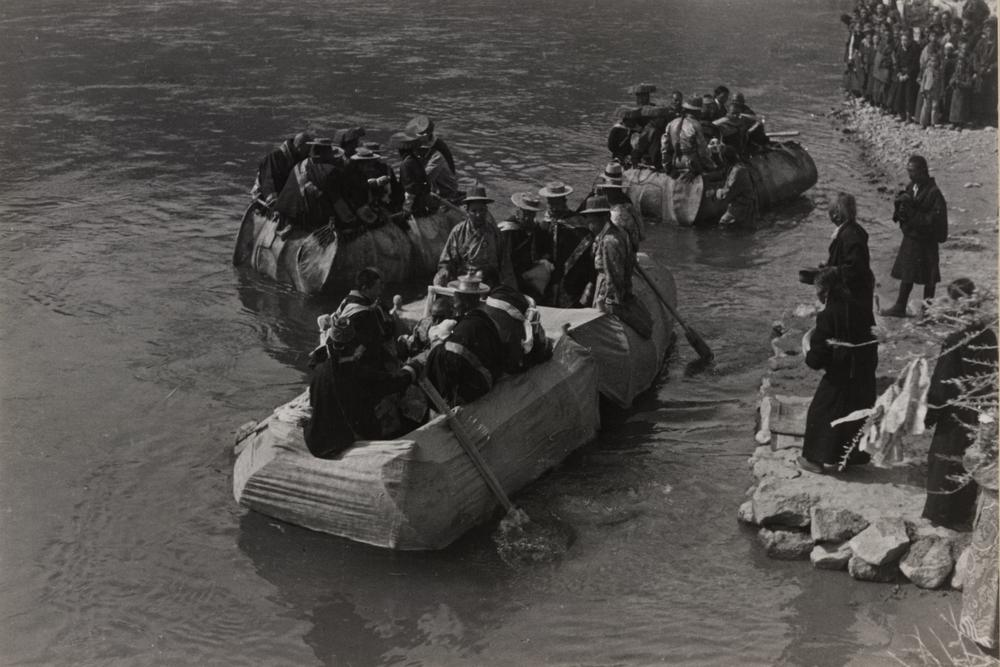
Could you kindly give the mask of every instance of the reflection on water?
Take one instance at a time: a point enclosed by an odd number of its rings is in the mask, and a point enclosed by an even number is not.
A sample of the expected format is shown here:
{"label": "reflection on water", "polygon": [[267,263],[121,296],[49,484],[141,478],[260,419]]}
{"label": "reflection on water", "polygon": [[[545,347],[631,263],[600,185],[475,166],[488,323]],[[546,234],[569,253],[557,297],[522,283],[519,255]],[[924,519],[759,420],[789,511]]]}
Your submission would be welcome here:
{"label": "reflection on water", "polygon": [[[859,161],[824,118],[837,94],[840,2],[832,0],[740,0],[600,3],[440,0],[422,4],[173,0],[94,2],[8,0],[0,5],[0,212],[5,222],[0,248],[0,373],[0,449],[2,657],[5,663],[84,664],[130,663],[175,664],[720,663],[838,664],[852,655],[876,656],[903,621],[874,588],[847,588],[800,565],[764,561],[751,536],[733,527],[745,486],[751,407],[778,304],[812,298],[796,282],[796,269],[823,258],[830,228],[823,211],[838,189],[855,192],[873,243],[892,242],[883,203],[867,193]],[[696,356],[680,338],[667,382],[517,500],[531,513],[551,510],[574,527],[578,537],[564,562],[518,572],[498,561],[485,528],[439,554],[389,554],[249,515],[232,503],[228,450],[235,427],[301,392],[317,314],[331,307],[231,269],[231,246],[258,158],[271,144],[305,126],[320,131],[361,123],[381,142],[416,113],[432,114],[455,152],[464,179],[482,179],[497,199],[496,217],[508,213],[508,195],[559,177],[585,193],[605,159],[604,135],[626,86],[639,80],[697,93],[723,83],[743,92],[774,129],[796,129],[820,168],[820,182],[805,198],[770,213],[759,233],[662,228],[652,230],[646,249],[675,269],[682,313],[717,353],[714,365],[688,377],[682,368]]]}

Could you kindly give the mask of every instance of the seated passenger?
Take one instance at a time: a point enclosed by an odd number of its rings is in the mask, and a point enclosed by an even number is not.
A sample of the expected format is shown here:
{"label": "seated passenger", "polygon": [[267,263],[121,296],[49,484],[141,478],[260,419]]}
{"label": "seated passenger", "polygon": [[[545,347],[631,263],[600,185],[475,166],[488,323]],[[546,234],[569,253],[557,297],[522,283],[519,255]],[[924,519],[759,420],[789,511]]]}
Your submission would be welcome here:
{"label": "seated passenger", "polygon": [[759,118],[751,108],[746,103],[743,93],[740,92],[735,95],[731,109],[731,114],[737,114],[741,119],[751,121],[747,127],[746,134],[748,147],[757,150],[763,149],[770,143],[765,131],[763,118]]}
{"label": "seated passenger", "polygon": [[725,85],[720,85],[715,88],[714,93],[714,99],[718,109],[718,118],[725,117],[729,112],[728,106],[727,106],[730,94],[730,90]]}
{"label": "seated passenger", "polygon": [[251,192],[251,197],[256,200],[260,200],[266,204],[272,204],[281,192],[289,176],[297,164],[308,157],[312,137],[304,132],[300,132],[290,139],[286,140],[265,156],[259,164],[256,179]]}
{"label": "seated passenger", "polygon": [[516,284],[510,257],[501,241],[499,229],[490,217],[487,205],[495,200],[486,196],[485,187],[477,184],[463,201],[467,210],[467,218],[452,229],[440,256],[437,273],[434,278],[434,284],[441,286],[465,273],[481,272],[484,280],[511,285]]}
{"label": "seated passenger", "polygon": [[703,134],[707,140],[718,137],[719,134],[714,122],[722,116],[713,96],[709,94],[702,95],[702,109],[700,119]]}
{"label": "seated passenger", "polygon": [[423,142],[422,138],[403,132],[392,135],[391,142],[398,150],[401,161],[399,169],[399,179],[404,192],[404,197],[402,209],[405,218],[411,215],[418,217],[427,216],[437,211],[438,203],[433,199],[430,183],[419,153]]}
{"label": "seated passenger", "polygon": [[546,210],[543,220],[546,226],[557,221],[565,221],[577,216],[568,206],[568,196],[574,191],[572,187],[560,181],[554,181],[547,184],[537,192],[540,196],[546,199]]}
{"label": "seated passenger", "polygon": [[541,210],[541,199],[531,193],[516,193],[510,197],[516,208],[511,218],[503,221],[498,225],[502,241],[510,258],[518,289],[538,301],[542,300],[549,283],[554,267],[551,258],[551,237],[535,222],[535,214]]}
{"label": "seated passenger", "polygon": [[533,366],[548,360],[552,354],[552,343],[546,336],[533,301],[516,290],[506,286],[499,286],[490,291],[483,304],[483,309],[496,327],[505,352],[502,367],[503,373],[514,374],[522,372]]}
{"label": "seated passenger", "polygon": [[588,304],[592,294],[587,292],[587,286],[593,282],[593,255],[592,250],[593,236],[583,223],[582,218],[568,208],[567,197],[574,189],[560,181],[549,183],[539,190],[539,195],[546,198],[548,207],[543,221],[551,238],[552,261],[554,266],[544,304],[559,307],[582,307]]}
{"label": "seated passenger", "polygon": [[316,457],[333,458],[351,447],[356,440],[395,438],[412,429],[415,425],[399,415],[398,395],[417,380],[421,370],[418,362],[412,362],[397,371],[392,372],[371,366],[363,360],[363,350],[356,340],[356,332],[348,319],[334,319],[321,354],[313,354],[321,359],[314,370],[309,389],[309,400],[312,411],[311,417],[303,428],[304,439],[310,452]]}
{"label": "seated passenger", "polygon": [[347,128],[336,130],[333,137],[334,143],[344,151],[346,158],[351,158],[365,135],[365,128],[360,126],[359,127]]}
{"label": "seated passenger", "polygon": [[700,98],[694,97],[683,103],[683,116],[671,121],[664,132],[661,143],[663,168],[674,177],[682,175],[696,175],[712,170],[713,166],[707,148],[707,142],[699,122],[702,102]]}
{"label": "seated passenger", "polygon": [[469,274],[453,282],[455,311],[458,315],[457,321],[451,333],[443,343],[432,348],[427,358],[426,373],[428,379],[450,405],[469,404],[489,392],[503,370],[505,358],[505,349],[496,326],[487,314],[481,300],[489,291],[489,287],[482,284],[477,276]]}
{"label": "seated passenger", "polygon": [[[370,225],[378,225],[388,220],[393,213],[400,209],[393,209],[393,185],[397,183],[392,168],[381,160],[381,155],[363,146],[358,148],[350,159],[351,169],[354,173],[353,184],[359,191],[354,195],[360,207],[366,207],[372,212]],[[399,201],[400,208],[403,202]]]}
{"label": "seated passenger", "polygon": [[397,347],[399,351],[399,358],[409,358],[422,354],[445,339],[455,324],[455,311],[451,298],[444,296],[439,296],[431,303],[430,314],[417,322],[410,334],[398,336]]}
{"label": "seated passenger", "polygon": [[362,349],[360,353],[374,366],[392,369],[398,366],[394,342],[395,336],[395,323],[379,301],[385,287],[381,274],[375,267],[366,267],[356,274],[353,288],[332,315],[333,319],[344,320],[350,323],[356,332],[357,342]]}
{"label": "seated passenger", "polygon": [[611,222],[624,231],[629,239],[633,252],[638,252],[641,241],[645,239],[645,234],[642,219],[637,213],[625,190],[623,182],[623,171],[620,165],[610,162],[605,168],[604,173],[596,185],[596,194],[605,196],[611,209]]}
{"label": "seated passenger", "polygon": [[607,146],[612,158],[623,164],[630,164],[633,147],[633,136],[641,130],[641,112],[628,107],[620,107],[616,113],[617,121],[608,132]]}
{"label": "seated passenger", "polygon": [[344,153],[340,148],[334,147],[331,139],[321,138],[310,142],[310,157],[298,163],[275,202],[274,209],[281,218],[283,225],[287,223],[298,229],[313,231],[327,225],[334,219],[340,227],[342,219],[353,220],[353,212],[347,204],[340,189],[344,162]]}
{"label": "seated passenger", "polygon": [[421,138],[423,142],[422,162],[424,166],[432,192],[444,199],[454,204],[460,204],[466,193],[459,188],[456,166],[452,152],[449,147],[440,137],[436,137],[434,132],[435,126],[434,121],[426,116],[421,115],[414,118],[407,124],[406,131]]}

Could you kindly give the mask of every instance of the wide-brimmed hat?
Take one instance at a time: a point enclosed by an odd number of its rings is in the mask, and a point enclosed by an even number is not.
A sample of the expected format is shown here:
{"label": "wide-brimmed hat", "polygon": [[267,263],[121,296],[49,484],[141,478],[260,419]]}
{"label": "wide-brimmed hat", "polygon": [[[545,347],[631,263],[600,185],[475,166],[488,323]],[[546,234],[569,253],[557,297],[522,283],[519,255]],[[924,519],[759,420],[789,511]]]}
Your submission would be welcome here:
{"label": "wide-brimmed hat", "polygon": [[425,115],[418,115],[410,120],[407,124],[405,129],[408,133],[416,135],[424,135],[433,132],[435,125],[432,119]]}
{"label": "wide-brimmed hat", "polygon": [[489,286],[481,282],[481,278],[475,274],[465,274],[457,279],[448,283],[448,287],[453,289],[455,294],[475,294],[480,295],[487,294],[490,290]]}
{"label": "wide-brimmed hat", "polygon": [[574,191],[572,187],[560,181],[555,181],[548,183],[538,191],[539,195],[546,198],[551,198],[566,197]]}
{"label": "wide-brimmed hat", "polygon": [[462,203],[465,204],[480,201],[478,202],[491,203],[495,201],[486,195],[486,190],[484,186],[477,183],[472,188],[469,194],[463,199]]}
{"label": "wide-brimmed hat", "polygon": [[610,162],[605,165],[603,176],[607,178],[618,179],[623,178],[623,169],[621,164],[617,162]]}
{"label": "wide-brimmed hat", "polygon": [[630,94],[648,94],[656,92],[657,88],[655,85],[646,83],[640,83],[629,87],[628,92]]}
{"label": "wide-brimmed hat", "polygon": [[614,178],[606,176],[601,176],[595,185],[595,189],[599,191],[607,189],[615,189],[624,190],[625,186],[623,183],[623,179],[619,178]]}
{"label": "wide-brimmed hat", "polygon": [[585,209],[579,212],[584,215],[591,214],[610,213],[610,206],[605,196],[601,195],[597,195],[587,198]]}
{"label": "wide-brimmed hat", "polygon": [[423,143],[422,138],[406,132],[396,132],[390,139],[390,145],[396,148],[405,150],[420,147]]}
{"label": "wide-brimmed hat", "polygon": [[381,159],[381,155],[366,147],[358,147],[350,159],[358,161],[375,160]]}
{"label": "wide-brimmed hat", "polygon": [[683,102],[682,107],[683,109],[691,111],[702,111],[702,100],[700,97],[692,96]]}
{"label": "wide-brimmed hat", "polygon": [[511,195],[511,200],[519,209],[538,212],[542,210],[542,202],[540,198],[533,193],[527,192],[518,192]]}

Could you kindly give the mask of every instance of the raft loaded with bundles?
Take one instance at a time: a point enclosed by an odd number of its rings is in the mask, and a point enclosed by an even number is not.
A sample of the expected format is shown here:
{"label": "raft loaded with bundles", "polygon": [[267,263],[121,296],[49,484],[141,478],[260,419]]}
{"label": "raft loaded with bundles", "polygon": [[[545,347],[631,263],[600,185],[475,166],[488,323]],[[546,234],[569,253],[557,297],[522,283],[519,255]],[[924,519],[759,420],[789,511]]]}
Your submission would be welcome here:
{"label": "raft loaded with bundles", "polygon": [[463,219],[462,211],[452,206],[443,206],[428,216],[407,218],[405,229],[391,222],[335,234],[327,227],[312,231],[290,228],[279,229],[279,220],[256,201],[246,211],[236,241],[233,259],[234,266],[248,266],[260,274],[277,281],[293,285],[296,290],[308,294],[341,294],[347,292],[357,271],[368,266],[378,266],[386,282],[399,283],[425,278],[433,274],[451,228]]}
{"label": "raft loaded with bundles", "polygon": [[[664,172],[642,167],[624,170],[624,178],[628,196],[644,218],[686,226],[717,223],[726,210],[726,204],[708,196],[723,184],[724,173],[701,176],[673,178]],[[793,200],[815,185],[818,177],[815,163],[809,153],[798,142],[771,143],[765,151],[751,155],[747,162],[756,193],[758,210],[763,210],[783,202]]]}
{"label": "raft loaded with bundles", "polygon": [[[457,439],[443,413],[395,441],[359,441],[336,459],[314,458],[305,445],[302,425],[309,417],[308,391],[275,410],[237,441],[233,481],[234,498],[247,508],[290,523],[380,547],[401,550],[442,549],[471,528],[494,517],[499,503]],[[624,408],[657,380],[674,338],[674,320],[648,283],[637,279],[634,292],[652,315],[653,331],[645,340],[616,318],[591,308],[575,309],[538,308],[547,336],[556,340],[552,358],[518,375],[503,376],[485,397],[452,411],[454,418],[474,426],[476,448],[508,495],[517,492],[595,436],[600,424],[599,395]],[[642,254],[638,261],[665,299],[676,305],[676,290],[672,275]],[[415,321],[425,312],[425,300],[404,307],[403,318]]]}

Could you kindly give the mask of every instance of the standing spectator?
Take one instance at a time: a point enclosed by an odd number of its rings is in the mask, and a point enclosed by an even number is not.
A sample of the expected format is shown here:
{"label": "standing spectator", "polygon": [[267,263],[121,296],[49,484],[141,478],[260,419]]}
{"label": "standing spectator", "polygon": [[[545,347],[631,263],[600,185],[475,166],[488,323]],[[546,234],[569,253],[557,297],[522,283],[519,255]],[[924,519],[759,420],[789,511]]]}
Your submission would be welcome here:
{"label": "standing spectator", "polygon": [[[838,466],[842,461],[863,421],[847,422],[832,428],[831,422],[854,411],[872,407],[876,399],[875,372],[878,360],[876,339],[872,333],[866,308],[851,295],[837,270],[824,267],[817,276],[815,282],[818,297],[825,307],[817,315],[815,327],[808,333],[804,345],[807,366],[824,372],[808,409],[802,454],[797,461],[803,470],[820,474],[826,471],[826,466]],[[867,453],[853,451],[847,458],[847,464],[865,464],[870,458]]]}
{"label": "standing spectator", "polygon": [[929,34],[928,41],[921,54],[920,60],[918,120],[923,128],[934,125],[937,121],[940,102],[944,89],[941,37],[936,30]]}
{"label": "standing spectator", "polygon": [[950,83],[952,79],[955,68],[956,61],[955,46],[951,43],[949,34],[946,31],[942,36],[943,43],[942,70],[942,77],[944,89],[939,106],[940,115],[939,117],[942,124],[948,122],[950,114],[951,98],[951,94]]}
{"label": "standing spectator", "polygon": [[913,43],[910,30],[906,29],[902,31],[899,44],[895,51],[895,82],[894,93],[890,108],[891,112],[897,115],[901,121],[912,122],[914,118],[920,68],[920,52],[917,46]]}
{"label": "standing spectator", "polygon": [[866,314],[865,322],[869,327],[875,324],[873,310],[875,278],[870,265],[870,256],[867,231],[857,222],[856,200],[851,194],[839,193],[836,201],[829,211],[829,217],[832,223],[837,226],[832,238],[825,267],[835,271],[850,292],[852,296],[863,308]]}
{"label": "standing spectator", "polygon": [[[955,480],[965,473],[960,459],[973,442],[979,416],[975,409],[963,405],[957,400],[962,392],[957,380],[995,373],[997,360],[997,336],[989,327],[992,323],[976,318],[975,287],[971,280],[962,277],[948,285],[948,293],[956,307],[952,315],[965,325],[945,338],[933,372],[927,396],[928,410],[925,424],[936,427],[928,453],[927,495],[922,515],[936,525],[958,530],[972,522],[977,493],[976,483]],[[995,393],[996,388],[981,387],[982,391]]]}
{"label": "standing spectator", "polygon": [[981,36],[975,47],[973,59],[975,71],[973,93],[973,116],[977,122],[987,126],[995,127],[997,123],[997,56],[996,23],[994,19],[983,24]]}
{"label": "standing spectator", "polygon": [[973,81],[975,71],[972,54],[967,41],[963,39],[959,43],[956,55],[954,70],[948,83],[951,89],[951,99],[949,111],[949,121],[956,130],[965,126],[970,121],[971,100]]}
{"label": "standing spectator", "polygon": [[892,277],[901,281],[899,293],[896,303],[881,314],[898,318],[907,316],[906,307],[914,284],[924,285],[924,299],[933,298],[936,284],[940,282],[939,259],[939,244],[947,239],[948,223],[946,202],[934,179],[930,177],[926,160],[921,155],[913,155],[908,159],[907,170],[911,183],[896,196],[893,220],[899,223],[903,236],[891,273]]}

